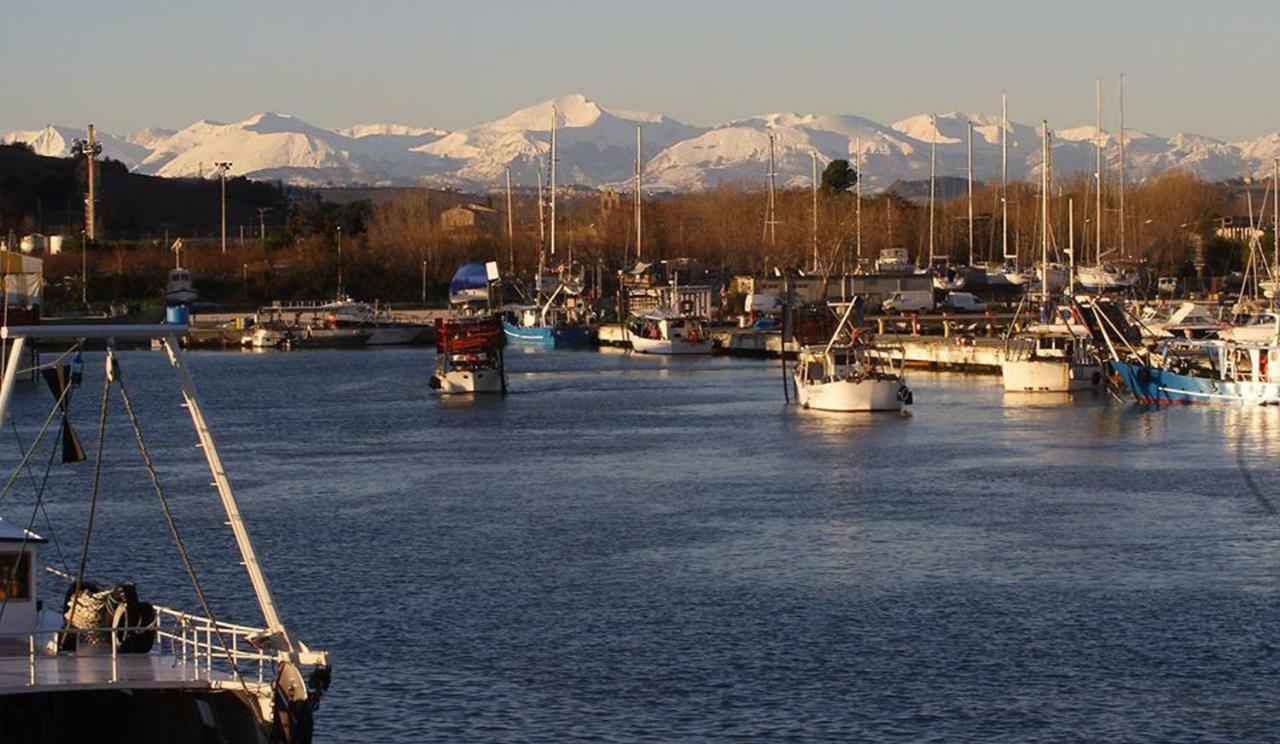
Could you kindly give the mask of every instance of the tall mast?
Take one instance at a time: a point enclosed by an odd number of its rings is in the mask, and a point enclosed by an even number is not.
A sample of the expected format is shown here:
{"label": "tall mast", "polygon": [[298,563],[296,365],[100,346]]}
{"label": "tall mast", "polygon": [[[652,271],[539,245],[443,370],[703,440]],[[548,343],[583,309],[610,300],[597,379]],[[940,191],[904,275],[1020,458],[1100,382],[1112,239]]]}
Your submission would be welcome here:
{"label": "tall mast", "polygon": [[934,235],[935,213],[935,195],[936,154],[937,134],[937,120],[936,115],[931,115],[932,130],[931,139],[930,166],[929,199],[928,266],[932,267],[934,260]]}
{"label": "tall mast", "polygon": [[1041,176],[1041,234],[1042,254],[1040,270],[1042,281],[1042,300],[1048,296],[1048,251],[1049,239],[1048,235],[1049,217],[1049,174],[1050,162],[1049,137],[1047,120],[1042,120],[1042,153]]}
{"label": "tall mast", "polygon": [[[88,193],[86,201],[86,233],[89,241],[97,240],[96,221],[96,161],[97,149],[95,139],[94,124],[89,124],[87,130],[87,146],[85,150],[87,157],[87,189]],[[225,237],[223,251],[225,252]]]}
{"label": "tall mast", "polygon": [[1068,197],[1068,247],[1069,245],[1068,283],[1067,287],[1069,296],[1074,296],[1075,272],[1075,253],[1074,230],[1074,204],[1073,199]]}
{"label": "tall mast", "polygon": [[811,150],[812,166],[812,228],[813,270],[816,274],[819,267],[818,217],[818,192],[817,169],[817,154],[816,150]]}
{"label": "tall mast", "polygon": [[856,208],[856,254],[858,261],[855,270],[861,266],[862,252],[862,221],[861,217],[862,205],[862,192],[863,172],[861,160],[861,138],[858,134],[855,145],[855,171],[856,179],[855,184]]}
{"label": "tall mast", "polygon": [[1095,149],[1096,159],[1095,182],[1096,187],[1095,202],[1095,262],[1100,262],[1102,255],[1103,215],[1103,150],[1102,117],[1102,80],[1099,76],[1095,81]]}
{"label": "tall mast", "polygon": [[[558,113],[555,104],[552,104],[552,116],[550,150],[550,254],[553,258],[556,253],[556,163],[557,159],[556,146]],[[541,284],[541,275],[537,281]]]}
{"label": "tall mast", "polygon": [[1127,257],[1126,246],[1126,232],[1125,193],[1126,189],[1125,170],[1125,134],[1124,111],[1124,75],[1122,72],[1119,77],[1119,187],[1120,191],[1119,198],[1120,232],[1120,256],[1122,260]]}
{"label": "tall mast", "polygon": [[1273,162],[1273,222],[1272,226],[1273,234],[1273,280],[1280,279],[1280,158],[1276,158]]}
{"label": "tall mast", "polygon": [[969,119],[967,130],[967,156],[968,166],[967,170],[968,224],[968,244],[969,252],[968,265],[972,266],[974,262],[975,241],[974,236],[974,211],[973,207],[974,189],[973,160],[973,122]]}
{"label": "tall mast", "polygon": [[765,227],[769,242],[771,246],[776,246],[775,193],[776,178],[775,167],[775,135],[770,131],[769,136],[769,167],[767,177],[768,188],[767,207],[767,213]]}
{"label": "tall mast", "polygon": [[1001,223],[1002,234],[1001,238],[1003,259],[1011,258],[1008,248],[1008,233],[1007,229],[1008,221],[1007,186],[1008,175],[1007,150],[1007,132],[1008,128],[1007,107],[1007,96],[1002,91],[1001,143],[1001,188],[1000,197],[1002,214]]}
{"label": "tall mast", "polygon": [[545,198],[543,184],[543,171],[540,161],[538,167],[538,203],[539,227],[538,260],[534,288],[534,295],[540,302],[542,275],[544,269],[546,232],[545,217]]}
{"label": "tall mast", "polygon": [[637,262],[641,261],[642,217],[642,180],[643,176],[642,135],[641,126],[637,124],[636,133],[636,155],[634,197],[634,210],[636,257]]}
{"label": "tall mast", "polygon": [[507,166],[506,171],[506,199],[507,221],[508,257],[508,271],[514,271],[514,231],[511,169]]}

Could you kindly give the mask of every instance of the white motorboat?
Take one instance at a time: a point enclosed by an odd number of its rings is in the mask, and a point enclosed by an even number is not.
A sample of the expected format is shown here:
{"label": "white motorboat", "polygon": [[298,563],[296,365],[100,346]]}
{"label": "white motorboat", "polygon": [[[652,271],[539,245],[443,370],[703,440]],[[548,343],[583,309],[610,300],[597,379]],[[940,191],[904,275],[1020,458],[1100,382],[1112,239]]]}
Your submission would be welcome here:
{"label": "white motorboat", "polygon": [[665,309],[659,309],[636,315],[630,324],[629,331],[632,348],[639,353],[663,355],[706,355],[713,351],[713,343],[700,318]]}
{"label": "white motorboat", "polygon": [[1237,342],[1272,344],[1280,344],[1280,314],[1268,312],[1261,312],[1241,318],[1238,322],[1219,330],[1217,334],[1220,339]]}
{"label": "white motorboat", "polygon": [[800,349],[794,371],[794,377],[798,403],[806,409],[835,412],[863,412],[900,411],[914,399],[906,385],[902,373],[902,358],[898,360],[896,370],[891,355],[880,353],[868,341],[869,337],[849,321],[856,303],[848,303],[833,334],[825,345],[807,345]]}
{"label": "white motorboat", "polygon": [[375,346],[407,345],[424,342],[430,333],[430,326],[396,318],[386,311],[364,302],[358,302],[345,298],[320,308],[328,313],[328,327],[335,329],[343,329],[369,332],[364,345]]}
{"label": "white motorboat", "polygon": [[[99,431],[95,471],[105,453],[115,452],[110,431],[121,431],[150,477],[135,469],[138,487],[148,484],[154,492],[183,566],[175,572],[153,566],[142,573],[150,576],[187,575],[192,586],[153,588],[151,593],[178,596],[194,589],[201,608],[190,613],[144,601],[143,587],[127,582],[101,586],[84,573],[85,557],[75,573],[41,565],[39,554],[47,539],[32,532],[32,520],[24,515],[20,524],[0,520],[0,608],[0,739],[18,744],[103,740],[150,742],[213,741],[241,744],[305,744],[312,739],[313,714],[330,680],[327,653],[308,648],[282,622],[199,401],[179,341],[188,328],[181,325],[5,326],[1,335],[8,344],[8,360],[0,390],[0,421],[9,414],[17,376],[24,373],[27,342],[64,346],[78,358],[86,339],[106,344],[102,407],[118,396],[131,426]],[[214,616],[212,608],[253,606],[216,589],[225,581],[201,583],[165,493],[168,468],[156,468],[128,389],[126,375],[113,345],[125,341],[153,341],[165,351],[181,392],[168,409],[187,412],[258,607],[265,627],[237,624]],[[49,415],[68,412],[74,375],[60,360],[43,371],[54,394]],[[124,546],[126,554],[92,560],[91,565],[128,569],[130,559],[152,562],[163,554]],[[87,459],[69,423],[63,419],[63,463]],[[65,593],[40,592],[41,577],[53,575],[69,585]],[[23,454],[23,462],[48,441],[43,428]],[[100,499],[112,499],[110,488],[98,491],[95,479],[89,514]],[[148,399],[166,392],[147,390]]]}
{"label": "white motorboat", "polygon": [[1144,336],[1154,338],[1180,337],[1189,338],[1202,338],[1231,331],[1229,325],[1219,320],[1203,307],[1193,302],[1187,301],[1170,305],[1150,305],[1143,308],[1140,315],[1140,324]]}

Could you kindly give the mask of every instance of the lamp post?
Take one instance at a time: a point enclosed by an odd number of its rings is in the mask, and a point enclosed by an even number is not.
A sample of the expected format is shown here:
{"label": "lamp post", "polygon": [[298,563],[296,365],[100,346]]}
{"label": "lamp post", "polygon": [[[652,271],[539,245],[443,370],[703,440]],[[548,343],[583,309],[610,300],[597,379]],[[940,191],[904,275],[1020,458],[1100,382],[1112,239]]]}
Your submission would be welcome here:
{"label": "lamp post", "polygon": [[214,164],[219,171],[221,184],[220,190],[221,218],[221,250],[224,255],[227,251],[226,228],[226,175],[232,164],[230,161],[221,161]]}

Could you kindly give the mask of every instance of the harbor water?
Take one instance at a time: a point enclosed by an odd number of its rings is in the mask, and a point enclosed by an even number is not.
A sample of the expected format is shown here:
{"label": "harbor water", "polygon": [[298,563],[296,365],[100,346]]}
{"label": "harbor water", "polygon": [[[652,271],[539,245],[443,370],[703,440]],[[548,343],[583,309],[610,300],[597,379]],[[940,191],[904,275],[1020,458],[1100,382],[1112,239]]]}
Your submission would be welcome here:
{"label": "harbor water", "polygon": [[[1253,741],[1276,738],[1280,713],[1272,702],[1280,676],[1280,410],[1143,409],[1091,393],[1073,399],[1003,393],[998,378],[909,372],[916,403],[909,416],[820,414],[785,405],[778,361],[641,357],[619,351],[509,353],[510,396],[438,400],[427,387],[431,349],[275,353],[192,353],[190,360],[207,414],[285,622],[299,639],[332,652],[333,686],[317,716],[317,740],[326,742],[635,740],[1044,741],[1105,740]],[[261,622],[163,354],[127,351],[121,367],[203,584],[221,620]],[[118,402],[108,410],[111,433],[87,574],[101,583],[134,580],[144,600],[197,608]],[[58,539],[41,554],[49,564],[74,566],[84,534],[101,384],[101,354],[86,354],[85,384],[76,391],[71,413],[92,460],[53,468],[35,531]],[[23,383],[14,402],[24,443],[33,438],[50,403],[47,389]],[[42,453],[2,506],[6,520],[27,520],[48,456]],[[45,581],[45,601],[60,602],[62,588]],[[5,473],[17,462],[16,447],[5,448]]]}

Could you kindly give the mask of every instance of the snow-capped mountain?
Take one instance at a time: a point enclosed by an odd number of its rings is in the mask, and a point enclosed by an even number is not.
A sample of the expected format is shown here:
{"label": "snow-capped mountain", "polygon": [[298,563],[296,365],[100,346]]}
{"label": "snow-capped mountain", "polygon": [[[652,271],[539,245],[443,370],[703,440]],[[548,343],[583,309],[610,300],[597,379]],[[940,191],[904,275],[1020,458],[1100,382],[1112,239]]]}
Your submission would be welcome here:
{"label": "snow-capped mountain", "polygon": [[[41,129],[26,131],[15,131],[9,132],[0,137],[0,143],[7,144],[22,142],[30,145],[37,154],[52,157],[65,157],[70,154],[72,145],[75,139],[87,139],[87,130],[57,125],[49,125]],[[121,137],[96,130],[94,140],[102,143],[104,157],[118,160],[133,168],[148,155],[148,148]]]}
{"label": "snow-capped mountain", "polygon": [[[482,191],[502,184],[508,167],[517,185],[531,186],[547,167],[553,110],[557,121],[558,178],[561,183],[628,188],[634,167],[636,127],[643,129],[647,189],[678,191],[705,189],[726,182],[758,187],[765,183],[772,134],[777,182],[784,186],[808,185],[816,152],[820,168],[834,158],[861,159],[868,189],[874,191],[893,182],[927,177],[933,147],[939,176],[965,175],[971,127],[975,175],[986,182],[999,177],[1001,162],[1000,116],[956,112],[914,115],[886,126],[854,115],[769,113],[708,127],[689,125],[660,114],[606,108],[581,94],[570,94],[529,106],[497,120],[452,132],[394,123],[364,123],[330,131],[285,114],[261,113],[233,123],[200,121],[180,130],[147,129],[124,136],[98,132],[106,156],[120,160],[137,172],[172,177],[213,176],[215,162],[231,161],[231,174],[303,184],[427,184]],[[1126,168],[1132,183],[1178,167],[1210,180],[1271,174],[1275,157],[1280,157],[1280,132],[1235,144],[1185,132],[1165,137],[1131,129],[1125,136]],[[1094,170],[1095,142],[1101,141],[1109,173],[1120,163],[1118,135],[1086,125],[1052,131],[1053,168],[1057,178]],[[1041,160],[1039,127],[1010,122],[1007,134],[1010,179],[1037,179]],[[28,142],[40,155],[67,156],[73,139],[85,137],[84,130],[52,125],[39,130],[7,133],[2,140]]]}

